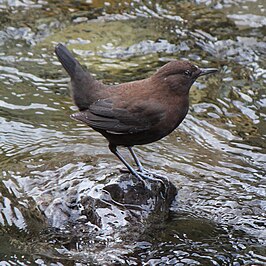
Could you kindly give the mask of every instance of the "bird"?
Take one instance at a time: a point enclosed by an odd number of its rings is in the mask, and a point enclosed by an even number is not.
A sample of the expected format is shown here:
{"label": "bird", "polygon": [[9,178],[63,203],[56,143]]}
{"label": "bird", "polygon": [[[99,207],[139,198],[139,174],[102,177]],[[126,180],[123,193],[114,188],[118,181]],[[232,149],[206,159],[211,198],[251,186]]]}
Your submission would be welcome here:
{"label": "bird", "polygon": [[[133,149],[133,146],[147,144],[158,141],[168,135],[177,128],[187,115],[189,108],[189,92],[192,85],[199,77],[217,72],[218,68],[200,68],[188,61],[172,60],[161,67],[153,74],[149,77],[144,79],[113,85],[105,84],[93,77],[89,71],[83,67],[68,49],[63,44],[58,43],[55,48],[55,53],[58,59],[70,77],[71,92],[74,103],[78,107],[79,112],[72,114],[71,118],[82,122],[101,134],[107,139],[109,149],[126,167],[130,173],[142,180],[147,179],[154,179],[153,175],[143,167],[141,163]],[[127,147],[136,164],[137,169],[131,166],[124,158],[118,148],[121,147]]]}

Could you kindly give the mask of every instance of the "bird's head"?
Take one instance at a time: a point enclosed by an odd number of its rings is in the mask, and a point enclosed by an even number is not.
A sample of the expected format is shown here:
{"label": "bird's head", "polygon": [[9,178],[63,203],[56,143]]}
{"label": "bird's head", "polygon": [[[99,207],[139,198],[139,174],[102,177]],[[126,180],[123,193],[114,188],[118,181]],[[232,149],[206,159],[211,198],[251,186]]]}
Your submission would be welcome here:
{"label": "bird's head", "polygon": [[214,73],[219,70],[215,68],[210,68],[202,69],[198,67],[187,61],[179,61],[175,60],[168,63],[159,69],[153,76],[157,82],[163,83],[167,85],[170,90],[175,92],[180,95],[187,95],[191,86],[198,77],[209,74]]}

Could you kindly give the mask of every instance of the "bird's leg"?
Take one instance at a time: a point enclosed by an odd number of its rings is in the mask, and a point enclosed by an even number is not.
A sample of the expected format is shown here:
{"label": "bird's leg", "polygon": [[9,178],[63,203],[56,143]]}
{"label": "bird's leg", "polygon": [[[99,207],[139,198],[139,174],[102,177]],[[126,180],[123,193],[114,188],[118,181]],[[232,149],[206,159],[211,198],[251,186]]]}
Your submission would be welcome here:
{"label": "bird's leg", "polygon": [[138,158],[133,149],[134,148],[130,146],[128,147],[127,147],[130,152],[130,153],[132,156],[136,164],[137,165],[140,172],[144,172],[145,170],[142,165]]}
{"label": "bird's leg", "polygon": [[[141,166],[143,172],[138,173],[123,157],[118,151],[117,148],[117,146],[112,144],[109,144],[109,148],[112,153],[116,155],[125,166],[126,166],[130,173],[131,173],[142,181],[145,187],[148,187],[146,181],[143,179],[147,179],[160,182],[164,185],[163,181],[161,179],[155,178],[154,179],[153,174],[149,174],[148,172],[144,170],[138,159],[137,160],[136,162],[138,165],[138,167]],[[134,151],[132,155],[134,159],[138,157],[135,155],[134,157]],[[132,149],[131,147],[131,151],[133,151]],[[138,160],[138,163],[137,162]]]}
{"label": "bird's leg", "polygon": [[[140,172],[139,174],[141,177],[155,181],[158,181],[163,183],[161,179],[157,178],[155,178],[153,173],[143,168],[143,167],[136,154],[131,146],[129,146],[127,147],[134,160],[137,165]],[[155,176],[157,175],[156,173]]]}
{"label": "bird's leg", "polygon": [[117,146],[112,144],[109,144],[109,148],[111,152],[117,156],[120,160],[127,168],[132,174],[141,180],[144,184],[146,187],[146,183],[143,179],[137,172],[137,171],[133,169],[130,165],[122,156],[118,151],[117,148]]}

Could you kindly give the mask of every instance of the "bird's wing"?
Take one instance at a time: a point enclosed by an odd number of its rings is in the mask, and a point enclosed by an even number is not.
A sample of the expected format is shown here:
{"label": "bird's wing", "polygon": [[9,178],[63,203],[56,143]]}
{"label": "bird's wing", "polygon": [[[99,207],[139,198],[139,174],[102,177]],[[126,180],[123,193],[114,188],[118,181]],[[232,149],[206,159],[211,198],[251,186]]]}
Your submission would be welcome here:
{"label": "bird's wing", "polygon": [[110,98],[108,99],[102,99],[97,101],[90,106],[89,109],[84,111],[73,114],[71,117],[75,119],[83,122],[95,129],[102,130],[112,133],[122,134],[135,133],[141,132],[147,130],[157,123],[162,119],[163,115],[162,109],[157,106],[147,109],[146,110],[147,106],[146,102],[143,102],[138,105],[134,105],[134,109],[129,110],[128,108],[116,108],[113,103]]}

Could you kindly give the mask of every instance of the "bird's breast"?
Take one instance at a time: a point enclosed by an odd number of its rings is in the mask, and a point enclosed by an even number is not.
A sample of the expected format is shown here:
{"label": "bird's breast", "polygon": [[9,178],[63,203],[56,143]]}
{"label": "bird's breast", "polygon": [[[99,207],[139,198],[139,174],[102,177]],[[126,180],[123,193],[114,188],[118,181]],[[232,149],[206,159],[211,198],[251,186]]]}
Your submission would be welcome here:
{"label": "bird's breast", "polygon": [[171,133],[173,130],[177,128],[184,119],[188,113],[189,105],[188,99],[183,99],[177,101],[173,103],[169,103],[167,111],[166,111],[164,116],[161,121],[161,125],[159,127],[163,132],[163,134],[167,135]]}

